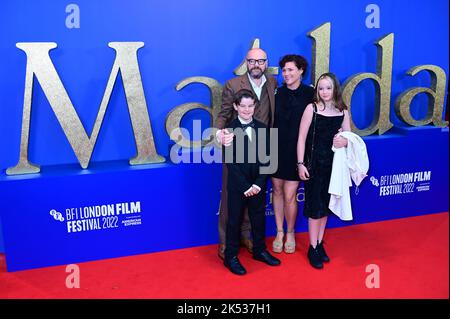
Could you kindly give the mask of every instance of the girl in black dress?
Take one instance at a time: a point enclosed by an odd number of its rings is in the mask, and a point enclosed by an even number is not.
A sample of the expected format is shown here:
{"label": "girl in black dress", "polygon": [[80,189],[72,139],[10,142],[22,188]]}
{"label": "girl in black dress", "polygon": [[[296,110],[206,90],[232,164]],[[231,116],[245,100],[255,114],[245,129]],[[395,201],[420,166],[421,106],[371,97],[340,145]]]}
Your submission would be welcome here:
{"label": "girl in black dress", "polygon": [[303,75],[305,74],[307,67],[307,62],[301,55],[286,55],[280,61],[279,65],[282,71],[284,81],[284,85],[277,89],[275,97],[275,107],[274,128],[278,128],[278,170],[272,175],[273,195],[273,204],[277,229],[277,235],[272,245],[272,250],[277,253],[283,252],[284,227],[283,229],[284,220],[286,219],[286,241],[284,244],[284,253],[294,253],[296,248],[295,235],[294,231],[298,209],[297,202],[297,191],[300,180],[297,171],[297,143],[300,120],[307,105],[313,101],[314,89],[311,87],[301,83]]}
{"label": "girl in black dress", "polygon": [[328,216],[331,212],[328,207],[330,199],[328,191],[334,153],[332,149],[333,144],[336,148],[344,147],[348,144],[346,139],[335,135],[340,131],[350,131],[350,120],[346,105],[343,103],[338,80],[333,73],[325,73],[319,77],[315,90],[314,103],[308,105],[303,115],[300,126],[297,146],[298,166],[298,173],[300,178],[305,181],[305,199],[304,214],[308,219],[310,245],[308,252],[308,258],[312,266],[316,268],[323,268],[323,262],[328,262],[329,258],[326,253],[323,244],[324,233]]}

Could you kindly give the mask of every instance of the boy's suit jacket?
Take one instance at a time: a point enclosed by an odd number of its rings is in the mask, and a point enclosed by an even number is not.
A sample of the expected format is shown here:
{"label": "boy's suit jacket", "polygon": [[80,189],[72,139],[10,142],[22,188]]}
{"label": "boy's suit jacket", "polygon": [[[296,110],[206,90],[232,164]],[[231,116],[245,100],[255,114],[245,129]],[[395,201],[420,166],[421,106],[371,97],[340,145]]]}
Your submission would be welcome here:
{"label": "boy's suit jacket", "polygon": [[[258,156],[258,148],[260,143],[266,143],[266,155],[271,154],[269,149],[270,143],[269,132],[266,125],[257,120],[253,119],[254,126],[254,130],[252,134],[252,141],[250,142],[247,134],[245,134],[244,143],[237,143],[236,134],[233,139],[233,143],[229,146],[224,148],[225,151],[232,151],[226,148],[232,148],[233,154],[232,163],[226,163],[228,170],[228,191],[236,191],[243,194],[246,191],[254,184],[259,186],[262,190],[265,189],[267,177],[267,174],[260,174],[260,166],[269,166],[269,163],[262,164]],[[242,125],[237,117],[230,124],[230,129],[242,128]],[[256,153],[256,163],[249,163],[249,148]],[[240,148],[239,152],[244,152],[244,163],[237,163],[237,148]],[[265,137],[257,131],[263,128],[266,132]]]}

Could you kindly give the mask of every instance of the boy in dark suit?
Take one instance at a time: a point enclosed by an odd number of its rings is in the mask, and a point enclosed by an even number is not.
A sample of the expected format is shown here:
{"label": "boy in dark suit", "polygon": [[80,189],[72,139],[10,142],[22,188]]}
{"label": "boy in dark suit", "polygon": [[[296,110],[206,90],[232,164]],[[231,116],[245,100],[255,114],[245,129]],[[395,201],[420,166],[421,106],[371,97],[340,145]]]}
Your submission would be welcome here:
{"label": "boy in dark suit", "polygon": [[252,229],[253,245],[253,258],[273,266],[279,265],[281,261],[270,255],[266,249],[265,240],[265,194],[267,175],[261,172],[263,167],[269,165],[262,163],[258,157],[260,148],[264,146],[267,153],[270,142],[267,126],[261,122],[253,119],[256,97],[251,90],[242,89],[235,94],[233,106],[239,116],[231,122],[229,129],[234,132],[233,144],[224,147],[225,159],[228,170],[228,181],[227,185],[228,197],[228,219],[226,229],[226,244],[224,264],[233,274],[244,275],[246,271],[237,257],[240,241],[240,229],[244,208],[247,207]]}

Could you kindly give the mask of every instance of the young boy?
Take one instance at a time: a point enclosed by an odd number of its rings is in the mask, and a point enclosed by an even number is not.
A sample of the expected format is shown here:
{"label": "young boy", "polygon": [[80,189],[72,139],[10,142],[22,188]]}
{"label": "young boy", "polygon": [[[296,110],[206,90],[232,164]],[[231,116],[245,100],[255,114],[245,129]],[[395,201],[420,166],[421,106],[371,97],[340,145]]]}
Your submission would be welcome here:
{"label": "young boy", "polygon": [[[234,132],[233,144],[224,147],[226,164],[228,169],[228,182],[227,186],[228,196],[228,218],[226,230],[226,244],[224,264],[233,274],[244,275],[246,271],[237,257],[240,241],[240,228],[244,208],[247,207],[252,229],[253,245],[253,258],[273,266],[279,265],[281,261],[270,255],[265,246],[265,221],[266,183],[267,175],[261,174],[260,169],[263,165],[258,157],[258,148],[263,142],[267,152],[269,145],[269,138],[267,127],[262,123],[253,119],[256,97],[252,91],[242,89],[236,93],[233,105],[239,116],[230,123],[229,130]],[[262,134],[265,130],[266,135]]]}

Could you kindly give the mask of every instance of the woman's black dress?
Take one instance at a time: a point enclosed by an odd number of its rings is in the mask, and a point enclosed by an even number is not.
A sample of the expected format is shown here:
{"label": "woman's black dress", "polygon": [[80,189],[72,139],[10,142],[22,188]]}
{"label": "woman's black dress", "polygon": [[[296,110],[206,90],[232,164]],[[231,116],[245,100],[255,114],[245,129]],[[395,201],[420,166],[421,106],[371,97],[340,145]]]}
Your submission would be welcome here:
{"label": "woman's black dress", "polygon": [[[328,191],[331,175],[332,165],[334,153],[332,150],[333,138],[340,128],[343,121],[344,115],[336,116],[325,116],[316,113],[315,133],[314,142],[314,150],[312,154],[312,169],[309,171],[310,175],[310,179],[304,183],[305,191],[304,216],[315,219],[318,219],[329,215],[331,212],[328,207],[330,199],[330,195]],[[307,137],[305,149],[305,162],[309,161],[311,154],[314,125],[314,114]]]}
{"label": "woman's black dress", "polygon": [[306,85],[302,84],[295,90],[290,90],[284,85],[278,88],[275,97],[275,109],[274,128],[278,128],[278,170],[271,176],[284,180],[299,181],[297,166],[297,143],[301,118],[305,109],[308,104],[312,103],[314,94],[314,89]]}

